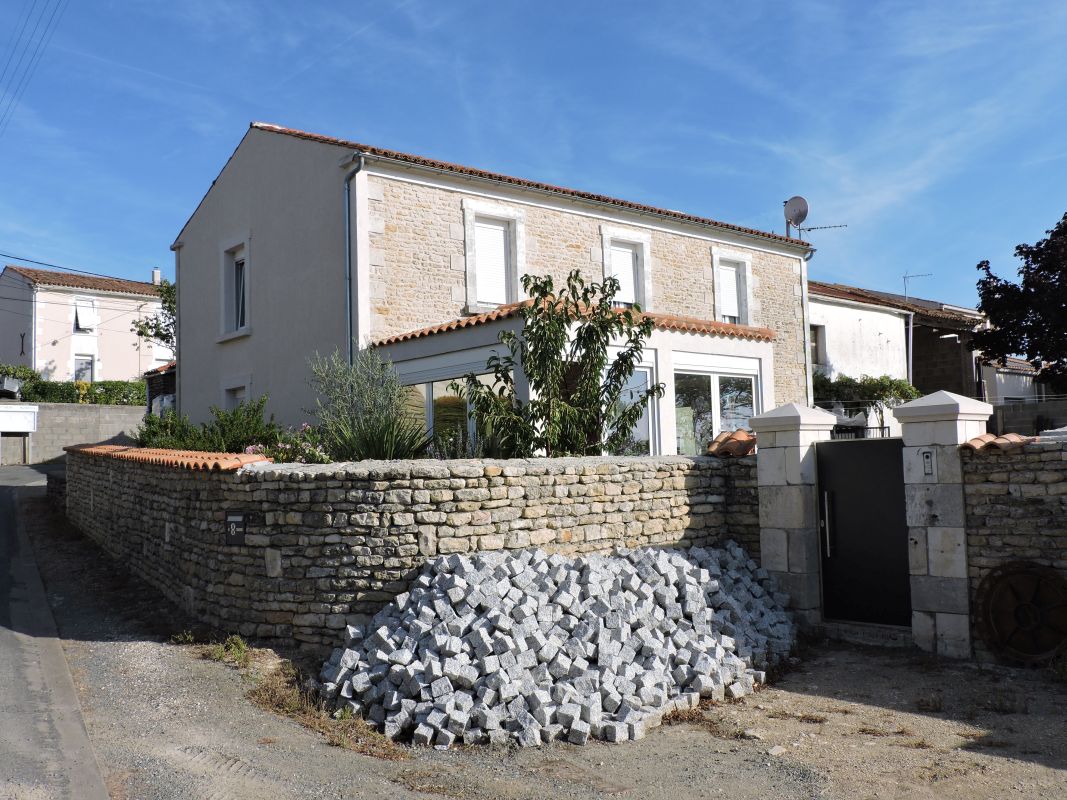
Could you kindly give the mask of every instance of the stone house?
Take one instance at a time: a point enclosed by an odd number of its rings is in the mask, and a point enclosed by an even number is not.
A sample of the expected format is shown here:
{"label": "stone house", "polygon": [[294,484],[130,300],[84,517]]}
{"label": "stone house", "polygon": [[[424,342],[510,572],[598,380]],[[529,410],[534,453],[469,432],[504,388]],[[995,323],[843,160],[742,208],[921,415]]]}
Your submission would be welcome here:
{"label": "stone house", "polygon": [[519,324],[514,304],[521,300],[521,276],[551,274],[559,283],[575,267],[591,280],[615,274],[623,286],[619,302],[641,304],[657,325],[632,390],[649,381],[664,382],[667,392],[635,430],[635,448],[655,454],[696,453],[720,430],[744,426],[750,416],[785,402],[810,403],[806,263],[813,250],[805,242],[710,219],[267,124],[254,122],[173,244],[178,281],[178,406],[195,421],[206,419],[210,405],[232,406],[246,398],[270,395],[268,410],[284,423],[299,423],[314,400],[307,385],[309,355],[347,349],[347,342],[378,345],[391,358],[431,427],[437,428],[456,401],[447,385],[468,372],[482,373],[502,328]]}
{"label": "stone house", "polygon": [[147,370],[173,360],[173,351],[161,345],[139,339],[130,329],[134,321],[156,315],[162,310],[158,292],[159,270],[153,270],[153,282],[74,274],[9,264],[0,275],[0,318],[0,363],[29,366],[48,380],[65,381],[136,380]]}

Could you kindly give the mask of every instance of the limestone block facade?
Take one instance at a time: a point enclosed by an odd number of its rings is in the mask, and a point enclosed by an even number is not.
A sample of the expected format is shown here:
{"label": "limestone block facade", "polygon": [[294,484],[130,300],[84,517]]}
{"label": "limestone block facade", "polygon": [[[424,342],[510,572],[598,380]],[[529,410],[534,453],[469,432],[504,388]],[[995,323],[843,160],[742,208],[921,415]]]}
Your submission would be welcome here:
{"label": "limestone block facade", "polygon": [[[725,325],[708,335],[663,343],[649,368],[652,379],[669,381],[671,370],[752,378],[751,403],[736,404],[731,423],[784,402],[809,403],[806,276],[809,244],[741,226],[303,132],[255,122],[174,242],[179,292],[178,344],[183,356],[177,375],[179,411],[198,421],[208,419],[210,405],[232,406],[246,398],[269,394],[268,411],[288,425],[305,421],[315,401],[307,384],[307,359],[314,354],[348,349],[350,339],[362,346],[485,312],[522,299],[522,275],[550,275],[560,283],[573,268],[596,282],[612,271],[619,246],[633,249],[633,299],[650,312]],[[476,238],[489,219],[508,232],[497,258],[505,260],[507,293],[480,293]],[[672,399],[656,417],[663,445],[651,453],[676,453]],[[458,378],[427,362],[409,370],[439,380]],[[717,388],[699,403],[718,405]],[[756,342],[751,329],[770,332]]]}

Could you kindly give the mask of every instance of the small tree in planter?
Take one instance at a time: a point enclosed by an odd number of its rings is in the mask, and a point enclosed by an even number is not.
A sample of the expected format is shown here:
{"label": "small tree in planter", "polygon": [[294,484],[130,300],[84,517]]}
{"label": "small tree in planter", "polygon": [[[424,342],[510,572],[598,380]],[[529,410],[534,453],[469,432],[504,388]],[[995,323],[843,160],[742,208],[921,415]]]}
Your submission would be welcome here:
{"label": "small tree in planter", "polygon": [[[663,384],[650,385],[631,405],[620,402],[622,394],[637,365],[654,324],[637,307],[620,309],[613,302],[621,284],[611,276],[601,284],[585,282],[577,269],[568,275],[566,287],[557,293],[552,278],[524,275],[521,284],[532,300],[521,308],[522,332],[504,331],[498,337],[509,353],[491,357],[486,364],[493,377],[492,385],[483,383],[473,374],[466,377],[466,393],[479,436],[502,454],[513,457],[576,455],[596,455],[623,450],[649,399],[663,395]],[[520,366],[530,387],[532,399],[524,403],[516,394],[515,372]],[[613,360],[607,348],[616,341],[621,348]]]}

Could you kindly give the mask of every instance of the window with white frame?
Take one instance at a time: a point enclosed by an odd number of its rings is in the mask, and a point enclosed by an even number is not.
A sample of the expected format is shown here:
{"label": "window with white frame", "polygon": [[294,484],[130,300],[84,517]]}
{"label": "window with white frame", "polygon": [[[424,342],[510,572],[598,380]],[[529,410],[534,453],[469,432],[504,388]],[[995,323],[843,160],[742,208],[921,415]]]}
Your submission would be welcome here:
{"label": "window with white frame", "polygon": [[611,275],[619,281],[620,287],[615,297],[615,302],[620,305],[631,306],[639,302],[638,288],[641,282],[640,277],[640,267],[641,261],[638,245],[624,242],[612,241],[609,253]]}
{"label": "window with white frame", "polygon": [[683,455],[702,455],[717,434],[747,427],[749,418],[758,413],[758,396],[755,376],[676,372],[674,376],[675,386],[675,407],[678,454]]}
{"label": "window with white frame", "polygon": [[74,360],[74,381],[94,382],[94,364],[95,360],[92,355],[75,355]]}
{"label": "window with white frame", "polygon": [[223,267],[223,309],[224,333],[238,332],[248,327],[248,263],[244,246],[227,251]]}
{"label": "window with white frame", "polygon": [[78,297],[74,299],[75,312],[73,329],[75,333],[91,333],[99,326],[99,319],[94,299]]}
{"label": "window with white frame", "polygon": [[742,302],[741,291],[743,283],[743,266],[737,262],[723,261],[717,265],[716,272],[716,316],[719,321],[736,324],[741,322],[741,316]]}
{"label": "window with white frame", "polygon": [[525,255],[524,210],[500,203],[474,198],[463,198],[466,287],[466,312],[477,313],[493,309],[500,305],[517,301],[520,293],[520,279],[525,267]]}
{"label": "window with white frame", "polygon": [[[443,457],[463,457],[473,455],[482,436],[470,411],[465,395],[457,391],[453,384],[463,385],[464,377],[457,377],[410,385],[406,386],[405,412],[412,418],[421,422],[434,439],[434,446]],[[480,382],[487,385],[494,385],[495,377],[489,373],[476,376]]]}
{"label": "window with white frame", "polygon": [[826,362],[826,350],[825,339],[826,331],[824,325],[809,325],[809,342],[811,362],[813,366],[825,366]]}
{"label": "window with white frame", "polygon": [[614,299],[617,305],[627,307],[639,304],[643,310],[651,310],[651,284],[649,272],[651,236],[647,233],[639,230],[605,225],[600,227],[604,277],[615,277],[621,285]]}
{"label": "window with white frame", "polygon": [[515,281],[511,261],[511,226],[510,221],[478,216],[474,224],[475,233],[474,252],[477,296],[475,301],[480,305],[499,305],[512,302],[515,296],[514,285]]}

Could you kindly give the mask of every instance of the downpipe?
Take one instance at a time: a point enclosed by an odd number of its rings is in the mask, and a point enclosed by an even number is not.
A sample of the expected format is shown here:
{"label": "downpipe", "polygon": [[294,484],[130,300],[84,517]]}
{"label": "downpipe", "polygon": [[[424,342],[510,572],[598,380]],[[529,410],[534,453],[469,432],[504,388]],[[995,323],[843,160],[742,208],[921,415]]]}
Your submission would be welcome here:
{"label": "downpipe", "polygon": [[[344,274],[348,361],[350,365],[354,363],[354,320],[353,297],[353,265],[351,181],[365,166],[365,157],[363,152],[355,153],[356,165],[345,175],[343,189],[345,252]],[[358,232],[358,219],[356,228]]]}

